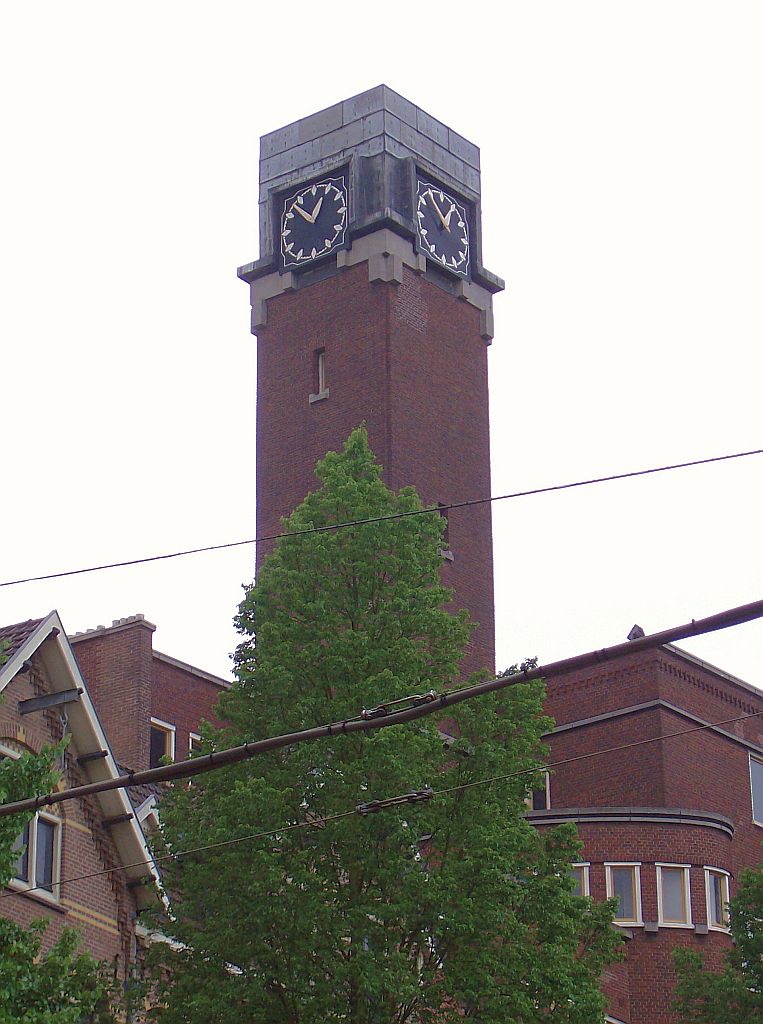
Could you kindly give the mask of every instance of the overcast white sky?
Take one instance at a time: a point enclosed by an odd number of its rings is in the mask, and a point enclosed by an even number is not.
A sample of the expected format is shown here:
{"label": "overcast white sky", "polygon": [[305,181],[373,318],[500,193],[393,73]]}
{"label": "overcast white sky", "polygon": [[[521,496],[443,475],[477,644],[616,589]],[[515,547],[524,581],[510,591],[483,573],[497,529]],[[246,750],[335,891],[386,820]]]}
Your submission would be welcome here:
{"label": "overcast white sky", "polygon": [[[254,536],[254,350],[247,291],[235,268],[257,257],[256,191],[259,135],[383,81],[481,146],[485,264],[509,283],[496,302],[496,335],[491,354],[493,494],[761,447],[763,222],[763,7],[757,2],[543,2],[333,5],[226,2],[43,2],[0,7],[0,88],[3,94],[0,247],[3,479],[2,580]],[[535,654],[543,662],[622,641],[635,621],[651,632],[761,597],[761,455],[741,461],[494,505],[499,667]],[[253,547],[0,590],[0,623],[59,611],[70,632],[140,611],[157,624],[156,648],[223,675],[236,640],[230,619],[253,570]],[[762,623],[684,643],[684,648],[762,687]]]}

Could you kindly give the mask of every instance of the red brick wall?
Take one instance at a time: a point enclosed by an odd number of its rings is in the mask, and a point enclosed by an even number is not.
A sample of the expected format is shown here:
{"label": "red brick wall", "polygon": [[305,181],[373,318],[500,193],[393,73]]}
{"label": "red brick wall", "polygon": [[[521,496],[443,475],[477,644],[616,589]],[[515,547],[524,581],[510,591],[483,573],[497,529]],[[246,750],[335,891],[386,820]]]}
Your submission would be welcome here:
{"label": "red brick wall", "polygon": [[[549,739],[552,761],[661,736],[665,739],[560,766],[551,775],[551,804],[553,809],[586,807],[679,808],[722,815],[732,821],[734,838],[715,828],[664,823],[597,822],[578,827],[584,846],[582,859],[590,862],[591,896],[605,899],[605,861],[640,861],[644,920],[657,921],[656,862],[690,864],[693,923],[707,924],[704,865],[730,871],[732,896],[740,869],[760,863],[763,829],[752,822],[748,748],[715,730],[696,731],[674,738],[669,734],[694,729],[699,723],[666,707],[655,707],[553,734]],[[660,699],[708,722],[718,722],[763,710],[762,696],[667,649],[628,656],[594,669],[547,680],[547,710],[561,725]],[[702,937],[688,929],[660,928],[655,936],[636,928],[627,948],[627,964],[609,970],[604,981],[612,1015],[630,1024],[677,1024],[670,1010],[674,980],[672,949],[687,942],[706,955],[708,964],[719,966],[729,937],[716,931]],[[763,737],[763,715],[721,727],[736,736],[758,744]]]}
{"label": "red brick wall", "polygon": [[202,719],[220,725],[214,715],[213,710],[222,688],[211,681],[155,657],[153,661],[152,678],[151,715],[175,726],[176,760],[185,760],[189,752],[189,733],[198,733]]}
{"label": "red brick wall", "polygon": [[[288,514],[316,484],[313,465],[329,450],[338,450],[353,428],[366,421],[372,449],[383,466],[386,483],[394,488],[414,484],[425,503],[441,503],[490,495],[486,346],[480,336],[478,311],[405,267],[402,285],[368,281],[368,265],[361,264],[311,286],[268,300],[268,325],[258,331],[257,464],[257,535],[277,533],[280,517]],[[488,505],[450,514],[450,543],[455,559],[443,567],[443,581],[456,590],[456,607],[467,607],[479,624],[465,668],[494,667],[494,628],[491,511]],[[314,350],[324,348],[329,399],[309,404],[308,397],[314,390],[313,370]],[[266,553],[267,545],[258,546],[258,559]]]}
{"label": "red brick wall", "polygon": [[[726,833],[714,828],[662,823],[583,823],[578,829],[584,845],[583,860],[590,862],[590,895],[598,901],[606,898],[605,863],[610,862],[639,862],[643,922],[658,922],[656,862],[690,864],[691,919],[694,925],[707,924],[704,866],[727,868],[731,855],[732,840]],[[678,946],[688,945],[706,955],[708,966],[719,966],[731,940],[724,932],[712,931],[705,935],[697,935],[692,928],[671,928],[662,926],[656,933],[648,933],[641,927],[628,927],[633,936],[626,944],[626,965],[611,968],[605,975],[604,991],[609,998],[609,1013],[628,1024],[676,1024],[677,1019],[671,1010],[675,980],[671,951]]]}
{"label": "red brick wall", "polygon": [[[50,921],[42,948],[48,949],[66,926],[77,928],[81,937],[81,947],[114,966],[118,978],[125,980],[128,975],[136,904],[133,894],[127,889],[121,872],[102,874],[76,882],[64,880],[118,866],[120,859],[108,829],[101,824],[102,816],[95,798],[57,804],[54,816],[62,821],[60,877],[63,881],[58,902],[45,899],[44,894],[19,894],[0,901],[0,914],[27,926],[34,920],[42,918]],[[19,716],[18,701],[48,692],[43,671],[34,657],[35,670],[32,678],[25,672],[17,675],[4,692],[4,699],[0,706],[0,742],[12,749],[39,751],[43,745],[58,741],[62,732],[56,709]],[[84,784],[87,780],[76,764],[77,744],[69,744],[63,781],[66,788]]]}
{"label": "red brick wall", "polygon": [[99,717],[117,761],[122,765],[137,771],[149,768],[149,737],[146,720],[151,701],[152,643],[153,624],[137,619],[125,625],[69,638]]}

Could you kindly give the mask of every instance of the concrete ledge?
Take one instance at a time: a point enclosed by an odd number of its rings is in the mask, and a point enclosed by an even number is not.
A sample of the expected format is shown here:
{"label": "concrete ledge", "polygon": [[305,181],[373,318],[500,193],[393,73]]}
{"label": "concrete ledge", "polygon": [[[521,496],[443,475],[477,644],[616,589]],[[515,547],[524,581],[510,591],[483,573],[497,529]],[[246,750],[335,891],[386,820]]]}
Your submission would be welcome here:
{"label": "concrete ledge", "polygon": [[[436,284],[480,310],[480,331],[482,339],[489,343],[494,335],[492,292],[474,281],[440,281],[436,272],[429,273],[426,257],[416,250],[412,242],[389,228],[384,228],[354,239],[350,249],[340,249],[323,267],[324,272],[316,281],[361,263],[368,263],[369,280],[400,284],[403,279],[403,265],[417,273],[424,274]],[[249,281],[252,311],[251,318],[251,329],[254,334],[267,324],[267,300],[288,291],[309,286],[311,282],[291,272],[281,274],[274,270],[259,276],[251,276],[253,265],[239,270],[239,275]]]}
{"label": "concrete ledge", "polygon": [[677,808],[631,807],[603,807],[559,808],[528,812],[526,816],[532,825],[555,825],[567,822],[580,824],[597,823],[610,824],[618,822],[625,823],[645,823],[686,825],[717,829],[733,838],[734,826],[730,819],[717,813]]}

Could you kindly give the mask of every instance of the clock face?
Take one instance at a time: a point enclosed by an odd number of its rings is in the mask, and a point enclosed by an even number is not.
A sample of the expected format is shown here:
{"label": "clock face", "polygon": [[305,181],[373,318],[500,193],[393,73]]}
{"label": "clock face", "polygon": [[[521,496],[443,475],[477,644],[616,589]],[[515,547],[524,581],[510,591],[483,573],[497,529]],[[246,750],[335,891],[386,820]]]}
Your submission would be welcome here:
{"label": "clock face", "polygon": [[302,266],[330,253],[344,244],[347,221],[347,190],[344,176],[328,178],[307,186],[285,199],[281,221],[281,254],[284,267]]}
{"label": "clock face", "polygon": [[466,277],[469,271],[469,242],[466,210],[463,204],[433,183],[418,180],[416,209],[418,244],[429,260],[453,273]]}

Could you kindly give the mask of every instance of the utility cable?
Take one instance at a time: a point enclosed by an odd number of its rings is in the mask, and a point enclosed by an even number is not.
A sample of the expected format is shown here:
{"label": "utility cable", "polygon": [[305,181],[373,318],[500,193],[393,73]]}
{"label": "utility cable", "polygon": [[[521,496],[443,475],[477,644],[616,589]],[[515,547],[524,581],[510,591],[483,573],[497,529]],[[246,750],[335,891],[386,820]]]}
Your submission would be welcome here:
{"label": "utility cable", "polygon": [[[629,742],[568,757],[547,763],[438,790],[427,788],[390,798],[357,804],[353,808],[330,815],[287,824],[271,830],[245,835],[159,856],[151,859],[134,862],[63,879],[54,884],[59,886],[121,871],[158,864],[170,860],[180,860],[184,857],[276,835],[306,827],[321,827],[330,822],[354,815],[366,816],[391,807],[427,801],[463,791],[544,771],[548,771],[583,760],[618,752],[649,744],[682,737],[748,720],[763,715],[762,710],[719,721]],[[8,890],[0,895],[0,900],[39,890],[42,886],[34,886],[29,888]],[[153,875],[145,880],[153,882]]]}
{"label": "utility cable", "polygon": [[458,689],[413,696],[409,707],[387,713],[384,704],[370,712],[362,712],[354,718],[255,741],[169,765],[126,774],[52,793],[0,805],[0,817],[36,810],[54,804],[111,790],[188,778],[288,746],[359,732],[365,732],[400,724],[438,713],[461,702],[528,681],[547,677],[551,678],[584,669],[693,636],[702,635],[763,617],[763,599],[675,627],[609,647],[536,667],[526,667],[514,675],[498,677]]}
{"label": "utility cable", "polygon": [[488,497],[471,499],[362,519],[308,528],[302,530],[274,533],[253,538],[198,547],[162,554],[114,562],[0,582],[0,588],[67,577],[101,571],[172,559],[189,555],[221,550],[325,532],[331,532],[355,526],[367,525],[430,513],[440,513],[455,509],[467,508],[500,501],[550,493],[714,463],[763,454],[763,449],[753,450],[593,478]]}

